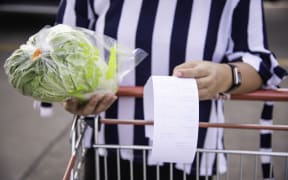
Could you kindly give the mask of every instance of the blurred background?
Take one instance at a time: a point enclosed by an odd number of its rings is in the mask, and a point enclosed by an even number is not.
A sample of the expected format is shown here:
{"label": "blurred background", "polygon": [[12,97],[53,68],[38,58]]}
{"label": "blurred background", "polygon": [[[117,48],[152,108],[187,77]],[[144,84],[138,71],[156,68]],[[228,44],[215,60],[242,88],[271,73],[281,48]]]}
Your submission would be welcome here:
{"label": "blurred background", "polygon": [[[39,29],[46,25],[53,25],[56,12],[60,0],[52,0],[46,1],[40,0],[36,1],[8,0],[0,0],[0,17],[1,21],[0,32],[0,100],[1,100],[0,111],[0,179],[7,180],[42,180],[61,179],[64,173],[71,153],[69,140],[69,136],[72,120],[72,115],[63,110],[60,104],[54,104],[53,112],[53,116],[46,118],[40,117],[39,109],[33,109],[33,101],[30,97],[25,97],[16,92],[8,83],[7,78],[2,67],[7,57],[33,34],[39,31]],[[265,9],[267,25],[268,40],[270,45],[270,49],[276,54],[282,66],[288,70],[288,0],[275,0],[273,1],[265,1]],[[258,123],[259,116],[261,112],[262,102],[232,101],[226,101],[225,107],[227,122],[250,123]],[[229,149],[252,150],[258,150],[259,142],[259,131],[253,130],[225,130],[225,135],[226,147]],[[275,102],[274,124],[288,124],[288,102]],[[288,152],[288,132],[273,132],[273,151]],[[288,87],[288,83],[286,79],[281,85],[281,87]],[[276,177],[283,178],[283,174],[276,174]],[[235,166],[234,170],[236,173],[240,170]],[[247,178],[243,179],[250,179],[247,171]],[[239,113],[239,106],[241,110]]]}

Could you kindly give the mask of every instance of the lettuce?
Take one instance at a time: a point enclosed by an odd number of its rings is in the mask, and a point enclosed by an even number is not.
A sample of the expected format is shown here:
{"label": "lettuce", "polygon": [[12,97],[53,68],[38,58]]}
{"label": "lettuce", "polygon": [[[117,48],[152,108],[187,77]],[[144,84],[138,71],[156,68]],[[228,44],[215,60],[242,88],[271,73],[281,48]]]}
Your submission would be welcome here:
{"label": "lettuce", "polygon": [[98,46],[94,39],[84,31],[62,24],[56,26],[43,28],[37,33],[30,37],[27,42],[14,51],[5,61],[4,68],[9,80],[10,84],[25,96],[30,96],[38,100],[49,102],[60,102],[72,97],[84,99],[90,94],[96,91],[101,92],[108,92],[115,93],[117,89],[117,46],[110,46],[108,50],[106,46]]}

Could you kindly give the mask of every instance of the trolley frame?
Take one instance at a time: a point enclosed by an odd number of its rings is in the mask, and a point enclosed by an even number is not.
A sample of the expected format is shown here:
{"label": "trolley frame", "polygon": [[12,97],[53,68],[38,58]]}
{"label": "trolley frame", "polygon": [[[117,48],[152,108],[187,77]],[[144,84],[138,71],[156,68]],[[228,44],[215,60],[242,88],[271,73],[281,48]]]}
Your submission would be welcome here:
{"label": "trolley frame", "polygon": [[[100,180],[99,159],[98,148],[115,149],[117,153],[117,180],[120,180],[120,149],[125,149],[142,150],[143,154],[143,179],[147,180],[146,173],[146,165],[145,163],[147,159],[145,151],[151,150],[153,148],[149,146],[130,145],[132,146],[116,145],[98,144],[98,131],[95,130],[99,128],[99,124],[116,124],[145,125],[153,125],[153,121],[147,121],[115,119],[100,119],[97,117],[94,126],[95,143],[93,147],[95,150],[96,176],[96,180]],[[81,120],[80,116],[75,115],[74,118],[70,136],[71,142],[72,154],[66,169],[63,180],[67,180],[80,179],[80,174],[81,168],[84,163],[83,161],[86,150],[81,144],[85,132],[87,128],[87,124]],[[240,167],[239,178],[243,179],[243,156],[254,156],[255,165],[254,170],[255,170],[254,179],[257,179],[257,172],[259,171],[257,167],[259,156],[279,157],[285,159],[284,169],[285,173],[284,177],[288,179],[288,152],[263,152],[257,151],[235,150],[200,149],[197,149],[196,156],[196,164],[197,168],[196,173],[196,179],[199,179],[199,153],[216,153],[217,157],[221,153],[228,155],[226,156],[239,155],[240,157]],[[226,95],[225,99],[232,100],[266,101],[288,101],[288,89],[278,89],[276,90],[260,90],[250,93],[234,95]],[[288,125],[269,125],[249,124],[227,123],[206,123],[200,122],[198,127],[205,128],[229,128],[236,129],[265,130],[288,131]],[[143,87],[120,87],[117,93],[118,96],[143,97]],[[130,160],[130,174],[131,180],[133,180],[133,164]],[[173,162],[170,165],[170,180],[173,180],[173,170],[172,172]],[[157,166],[157,180],[161,178],[159,172],[160,166]],[[107,175],[108,171],[106,166],[105,168],[105,180],[107,179]],[[221,179],[217,169],[216,180]],[[229,179],[229,170],[226,174],[225,179]],[[270,168],[270,178],[272,178],[272,168]],[[183,180],[186,180],[185,172],[183,172]],[[104,157],[104,162],[107,162],[107,157]],[[216,164],[219,164],[218,160]]]}

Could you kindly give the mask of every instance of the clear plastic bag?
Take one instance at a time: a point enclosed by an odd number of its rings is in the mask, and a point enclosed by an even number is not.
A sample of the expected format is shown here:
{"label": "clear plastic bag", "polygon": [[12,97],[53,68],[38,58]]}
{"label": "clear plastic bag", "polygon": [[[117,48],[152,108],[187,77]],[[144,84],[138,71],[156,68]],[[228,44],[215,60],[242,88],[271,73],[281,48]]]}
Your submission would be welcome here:
{"label": "clear plastic bag", "polygon": [[129,49],[117,43],[114,39],[104,35],[100,35],[87,29],[59,24],[54,26],[47,26],[43,28],[38,32],[30,37],[27,42],[14,51],[5,61],[4,68],[9,80],[10,84],[22,94],[26,96],[30,96],[39,101],[52,102],[60,102],[72,97],[83,99],[87,98],[94,93],[116,93],[118,85],[126,74],[133,70],[148,54],[142,49]]}

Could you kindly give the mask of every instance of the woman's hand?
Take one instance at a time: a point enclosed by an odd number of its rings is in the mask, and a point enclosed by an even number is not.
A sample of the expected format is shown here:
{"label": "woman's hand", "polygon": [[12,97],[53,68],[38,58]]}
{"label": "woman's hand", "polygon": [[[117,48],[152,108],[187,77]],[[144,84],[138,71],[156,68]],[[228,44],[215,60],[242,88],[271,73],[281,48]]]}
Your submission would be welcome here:
{"label": "woman's hand", "polygon": [[91,97],[88,101],[82,102],[84,101],[80,101],[74,98],[72,98],[64,102],[64,108],[68,111],[74,114],[80,115],[84,115],[84,116],[88,115],[97,114],[101,112],[106,111],[114,102],[117,98],[117,96],[113,94],[96,94],[92,96]]}
{"label": "woman's hand", "polygon": [[182,78],[193,78],[196,80],[198,88],[199,98],[201,100],[205,100],[215,98],[220,92],[224,92],[231,86],[232,82],[232,76],[230,67],[226,64],[220,64],[207,61],[189,61],[175,67],[173,73],[174,76]]}

